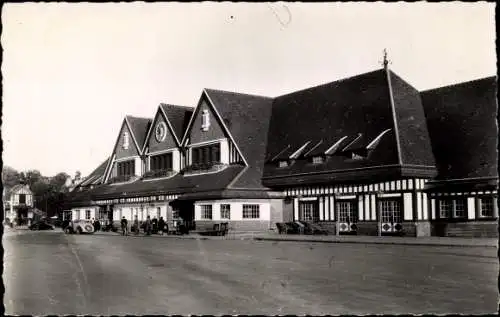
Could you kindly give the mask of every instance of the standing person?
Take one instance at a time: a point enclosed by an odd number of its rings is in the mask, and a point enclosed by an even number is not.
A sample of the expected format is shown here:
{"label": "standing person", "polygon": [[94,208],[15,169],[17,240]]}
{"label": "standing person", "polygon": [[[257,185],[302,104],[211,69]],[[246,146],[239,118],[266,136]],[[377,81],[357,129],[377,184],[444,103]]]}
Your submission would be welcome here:
{"label": "standing person", "polygon": [[101,229],[101,224],[99,220],[100,219],[96,219],[94,226],[95,230],[96,231],[100,231]]}
{"label": "standing person", "polygon": [[160,217],[159,221],[158,222],[158,228],[159,234],[163,235],[164,234],[165,226],[165,222],[163,218],[164,217]]}
{"label": "standing person", "polygon": [[139,233],[139,229],[140,231],[138,217],[139,216],[135,215],[134,222],[134,231],[135,235],[138,235]]}
{"label": "standing person", "polygon": [[121,220],[122,235],[128,235],[128,222],[124,215]]}
{"label": "standing person", "polygon": [[146,220],[145,227],[146,235],[150,235],[151,233],[151,225],[152,227],[150,216],[148,215]]}
{"label": "standing person", "polygon": [[155,216],[152,220],[152,233],[154,234],[158,233],[158,221],[156,217]]}

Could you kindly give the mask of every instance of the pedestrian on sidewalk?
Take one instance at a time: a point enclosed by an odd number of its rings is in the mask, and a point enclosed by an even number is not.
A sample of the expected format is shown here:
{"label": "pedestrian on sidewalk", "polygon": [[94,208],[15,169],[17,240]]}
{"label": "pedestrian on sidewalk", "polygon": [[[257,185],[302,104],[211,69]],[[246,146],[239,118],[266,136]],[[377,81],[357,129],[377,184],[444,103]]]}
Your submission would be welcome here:
{"label": "pedestrian on sidewalk", "polygon": [[139,226],[138,216],[136,215],[135,214],[134,222],[133,227],[134,225],[134,234],[137,235],[139,234],[140,227]]}
{"label": "pedestrian on sidewalk", "polygon": [[100,221],[97,219],[96,220],[94,223],[94,228],[96,232],[99,231],[100,231],[101,227]]}
{"label": "pedestrian on sidewalk", "polygon": [[123,235],[128,235],[128,222],[124,215],[121,220],[122,234]]}
{"label": "pedestrian on sidewalk", "polygon": [[145,232],[147,236],[148,234],[148,237],[151,233],[151,229],[152,225],[151,220],[149,215],[148,215],[146,220],[145,227]]}
{"label": "pedestrian on sidewalk", "polygon": [[152,232],[153,234],[157,234],[158,232],[158,221],[156,217],[155,216],[152,220]]}
{"label": "pedestrian on sidewalk", "polygon": [[165,222],[163,218],[164,217],[160,217],[160,218],[158,222],[158,230],[160,235],[163,235],[164,234]]}

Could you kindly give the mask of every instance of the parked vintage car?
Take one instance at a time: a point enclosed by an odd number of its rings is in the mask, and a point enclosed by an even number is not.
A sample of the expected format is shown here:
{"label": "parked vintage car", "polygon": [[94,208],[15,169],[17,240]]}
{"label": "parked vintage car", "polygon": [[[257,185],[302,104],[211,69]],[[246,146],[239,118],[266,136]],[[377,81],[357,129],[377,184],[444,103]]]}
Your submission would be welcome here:
{"label": "parked vintage car", "polygon": [[89,220],[76,220],[71,222],[64,228],[64,232],[68,234],[75,234],[73,233],[81,234],[85,233],[89,234],[94,233],[94,227],[91,221]]}
{"label": "parked vintage car", "polygon": [[31,230],[54,230],[54,226],[45,221],[37,221],[30,225],[29,228]]}

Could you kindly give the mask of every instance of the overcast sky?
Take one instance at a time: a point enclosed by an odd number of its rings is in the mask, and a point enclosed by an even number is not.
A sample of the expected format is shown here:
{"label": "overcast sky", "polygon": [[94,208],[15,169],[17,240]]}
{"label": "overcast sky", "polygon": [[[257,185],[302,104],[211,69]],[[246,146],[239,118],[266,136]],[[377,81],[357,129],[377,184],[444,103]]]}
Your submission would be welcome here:
{"label": "overcast sky", "polygon": [[77,169],[85,176],[110,155],[125,114],[152,118],[160,102],[195,106],[204,87],[264,95],[272,97],[381,68],[382,50],[387,47],[392,70],[420,90],[496,75],[494,3],[420,3],[415,4],[361,3],[274,3],[270,4],[200,3],[109,3],[105,4],[25,3],[4,5],[2,13],[3,31],[1,41],[3,49],[3,118],[2,135],[4,142],[3,163],[19,170],[38,169],[43,175],[52,176],[60,171],[73,175]]}

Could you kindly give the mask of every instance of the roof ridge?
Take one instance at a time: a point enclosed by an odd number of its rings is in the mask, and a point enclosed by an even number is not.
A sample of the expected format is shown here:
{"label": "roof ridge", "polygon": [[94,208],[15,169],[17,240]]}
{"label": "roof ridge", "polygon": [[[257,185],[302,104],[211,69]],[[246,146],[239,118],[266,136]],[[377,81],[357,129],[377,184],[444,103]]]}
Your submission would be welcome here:
{"label": "roof ridge", "polygon": [[172,104],[168,103],[160,102],[160,105],[163,106],[176,107],[183,108],[194,109],[194,107],[193,106],[179,105]]}
{"label": "roof ridge", "polygon": [[274,99],[273,97],[255,94],[245,93],[233,91],[224,90],[220,89],[208,88],[204,88],[207,92],[214,91],[212,92],[217,92],[228,93],[238,95],[248,96],[262,98],[270,99]]}
{"label": "roof ridge", "polygon": [[149,120],[153,120],[152,118],[146,117],[139,117],[131,115],[126,115],[126,118],[139,119]]}
{"label": "roof ridge", "polygon": [[284,94],[275,97],[275,98],[279,98],[295,94],[296,93],[302,92],[318,88],[336,83],[340,83],[345,81],[357,79],[359,77],[364,76],[378,72],[381,72],[385,70],[383,68],[379,68],[374,70],[351,76],[342,78],[337,80],[331,81],[313,86],[307,88],[301,89]]}
{"label": "roof ridge", "polygon": [[428,89],[424,90],[419,90],[420,93],[423,93],[435,91],[442,89],[450,88],[460,86],[470,85],[469,84],[481,81],[493,79],[497,80],[497,75],[492,75],[490,76],[482,77],[470,80],[463,82],[459,82],[455,83]]}

